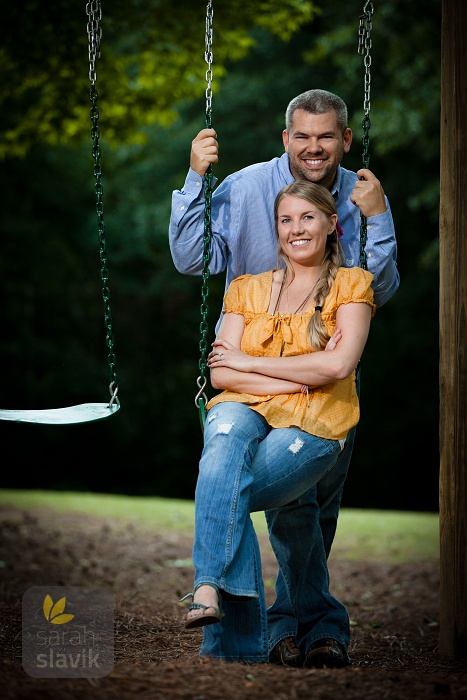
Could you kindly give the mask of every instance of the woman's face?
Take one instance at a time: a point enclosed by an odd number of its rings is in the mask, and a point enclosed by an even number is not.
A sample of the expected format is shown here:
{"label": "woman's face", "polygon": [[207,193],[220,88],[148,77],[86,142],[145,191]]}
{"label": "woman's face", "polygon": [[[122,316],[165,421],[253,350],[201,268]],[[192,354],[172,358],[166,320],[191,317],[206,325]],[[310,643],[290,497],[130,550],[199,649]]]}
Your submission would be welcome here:
{"label": "woman's face", "polygon": [[326,246],[327,237],[336,229],[337,215],[328,216],[315,205],[300,197],[287,195],[279,202],[277,225],[280,246],[291,262],[306,266],[313,266],[322,264]]}

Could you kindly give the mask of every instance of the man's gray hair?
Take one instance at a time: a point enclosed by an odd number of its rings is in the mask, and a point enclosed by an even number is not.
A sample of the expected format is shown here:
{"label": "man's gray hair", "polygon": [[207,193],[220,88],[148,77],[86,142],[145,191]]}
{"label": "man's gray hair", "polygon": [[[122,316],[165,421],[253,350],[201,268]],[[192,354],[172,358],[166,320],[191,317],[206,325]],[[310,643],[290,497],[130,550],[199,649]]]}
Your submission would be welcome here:
{"label": "man's gray hair", "polygon": [[306,111],[312,114],[323,114],[332,111],[336,112],[338,126],[343,133],[348,126],[348,113],[347,106],[341,98],[330,92],[318,89],[311,89],[293,98],[286,109],[285,118],[285,124],[287,132],[291,130],[294,112],[298,109]]}

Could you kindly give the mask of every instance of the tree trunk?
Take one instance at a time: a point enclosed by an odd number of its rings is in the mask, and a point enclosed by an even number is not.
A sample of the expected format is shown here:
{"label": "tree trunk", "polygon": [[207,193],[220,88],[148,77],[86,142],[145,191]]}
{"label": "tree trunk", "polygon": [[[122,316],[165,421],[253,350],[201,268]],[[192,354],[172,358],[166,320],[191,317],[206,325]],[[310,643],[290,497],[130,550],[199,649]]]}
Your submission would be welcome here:
{"label": "tree trunk", "polygon": [[466,330],[467,284],[467,46],[465,40],[465,30],[467,26],[467,4],[465,0],[442,0],[441,64],[441,155],[440,178],[440,544],[441,550],[440,573],[440,654],[459,659],[467,659],[467,401],[467,334]]}

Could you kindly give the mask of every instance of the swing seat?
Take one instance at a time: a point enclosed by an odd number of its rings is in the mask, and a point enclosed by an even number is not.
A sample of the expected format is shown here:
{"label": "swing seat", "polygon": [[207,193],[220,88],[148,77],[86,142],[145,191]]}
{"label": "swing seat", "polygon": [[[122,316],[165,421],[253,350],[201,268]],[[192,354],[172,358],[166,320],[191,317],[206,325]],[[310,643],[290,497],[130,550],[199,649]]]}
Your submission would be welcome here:
{"label": "swing seat", "polygon": [[6,420],[14,422],[21,422],[43,424],[57,425],[76,424],[103,420],[115,414],[120,409],[120,403],[114,403],[112,405],[108,403],[95,403],[81,404],[73,406],[53,409],[19,410],[0,409],[0,420]]}
{"label": "swing seat", "polygon": [[106,340],[109,351],[108,360],[111,377],[109,388],[111,397],[109,403],[91,403],[59,408],[30,410],[0,409],[0,420],[22,423],[30,423],[56,425],[65,425],[78,424],[98,421],[106,419],[115,414],[120,408],[120,402],[117,396],[118,387],[116,383],[115,360],[109,299],[107,260],[105,245],[102,199],[101,172],[99,159],[100,155],[99,137],[100,131],[97,124],[99,116],[97,105],[98,94],[95,85],[96,80],[95,61],[100,55],[100,44],[101,30],[99,24],[102,14],[100,0],[96,0],[87,4],[88,25],[87,30],[89,46],[89,78],[91,82],[90,99],[92,106],[90,114],[93,126],[91,132],[93,142],[94,174],[96,182],[96,209],[98,217],[98,227],[100,244],[101,278],[103,286],[102,290],[105,309]]}

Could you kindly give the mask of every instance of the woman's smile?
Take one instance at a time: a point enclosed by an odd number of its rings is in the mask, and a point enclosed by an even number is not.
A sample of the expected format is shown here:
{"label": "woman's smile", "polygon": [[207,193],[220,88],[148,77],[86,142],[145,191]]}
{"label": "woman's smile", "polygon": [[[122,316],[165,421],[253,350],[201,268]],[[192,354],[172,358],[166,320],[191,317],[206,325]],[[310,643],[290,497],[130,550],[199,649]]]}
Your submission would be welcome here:
{"label": "woman's smile", "polygon": [[299,247],[305,245],[309,243],[311,239],[295,239],[290,241],[290,245],[291,245],[294,247]]}

